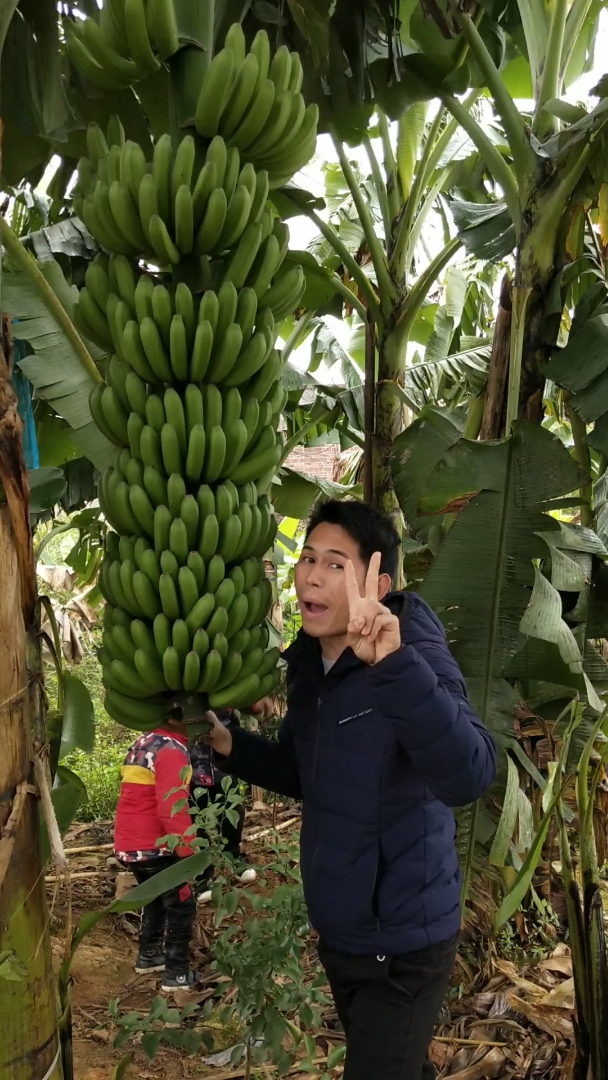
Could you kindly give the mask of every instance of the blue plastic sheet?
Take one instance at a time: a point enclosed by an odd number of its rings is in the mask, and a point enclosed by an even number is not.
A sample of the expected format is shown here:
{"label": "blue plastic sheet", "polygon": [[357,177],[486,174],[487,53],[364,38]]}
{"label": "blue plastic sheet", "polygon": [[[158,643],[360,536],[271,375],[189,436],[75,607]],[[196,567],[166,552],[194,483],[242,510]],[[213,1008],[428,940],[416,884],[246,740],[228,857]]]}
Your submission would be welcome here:
{"label": "blue plastic sheet", "polygon": [[11,382],[16,394],[18,405],[18,412],[23,424],[23,449],[26,466],[28,470],[39,468],[39,457],[31,396],[31,385],[25,377],[18,366],[18,362],[28,354],[28,347],[21,341],[14,338],[13,343],[14,362]]}

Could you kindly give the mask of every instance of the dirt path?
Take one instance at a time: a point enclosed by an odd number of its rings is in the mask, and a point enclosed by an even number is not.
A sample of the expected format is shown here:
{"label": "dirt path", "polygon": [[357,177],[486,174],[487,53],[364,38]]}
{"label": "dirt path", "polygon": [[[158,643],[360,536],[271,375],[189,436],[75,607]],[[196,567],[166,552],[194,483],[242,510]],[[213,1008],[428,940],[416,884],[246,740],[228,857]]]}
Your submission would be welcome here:
{"label": "dirt path", "polygon": [[[533,962],[515,963],[498,955],[479,934],[481,908],[465,926],[451,988],[429,1053],[441,1078],[452,1080],[522,1080],[531,1075],[543,1080],[571,1080],[574,1061],[572,1016],[573,1006],[572,966],[567,946],[549,941]],[[120,998],[120,1014],[133,1010],[146,1012],[160,985],[154,976],[136,976],[133,967],[137,946],[137,915],[109,916],[89,934],[78,950],[72,966],[75,1080],[111,1080],[112,1072],[125,1050],[112,1050],[116,1028],[107,1009],[111,1000]],[[70,856],[74,876],[72,882],[73,918],[102,907],[114,897],[114,876],[105,868],[110,823],[76,828],[68,839],[67,847],[101,847]],[[203,1052],[193,1057],[163,1044],[152,1063],[138,1046],[127,1080],[221,1080],[242,1078],[242,1072],[202,1065]],[[204,974],[210,972],[211,951],[216,934],[211,907],[199,909],[192,951],[193,966]],[[247,856],[254,862],[263,862],[271,823],[270,810],[256,810],[247,821]],[[55,958],[59,962],[64,948],[67,910],[64,887],[55,895],[56,885],[48,884]],[[239,1033],[218,1027],[214,1031],[215,1051],[233,1045]],[[328,1030],[316,1040],[321,1056],[342,1037]],[[293,810],[286,809],[276,820],[294,829]],[[332,1026],[333,1012],[329,1006],[323,1022]],[[338,1080],[341,1068],[331,1073],[332,1080]],[[269,1069],[257,1076],[274,1077]],[[311,938],[310,957],[316,953]]]}

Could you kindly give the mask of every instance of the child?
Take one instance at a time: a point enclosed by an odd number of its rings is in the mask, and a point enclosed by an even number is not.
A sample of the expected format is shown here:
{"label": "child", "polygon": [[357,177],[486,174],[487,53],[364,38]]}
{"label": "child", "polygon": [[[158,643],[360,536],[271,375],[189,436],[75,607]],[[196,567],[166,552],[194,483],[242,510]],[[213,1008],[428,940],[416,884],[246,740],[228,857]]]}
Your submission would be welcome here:
{"label": "child", "polygon": [[[171,809],[176,801],[188,796],[188,784],[191,770],[183,712],[179,707],[170,709],[166,721],[157,729],[141,735],[130,747],[121,770],[121,785],[115,820],[114,845],[116,859],[133,873],[138,883],[142,883],[182,858],[193,853],[186,840],[172,852],[157,841],[164,836],[177,835],[183,838],[192,821],[186,806],[172,816]],[[134,970],[139,973],[164,972],[162,989],[168,991],[189,985],[197,979],[189,967],[189,947],[196,906],[191,886],[185,884],[168,891],[143,908],[138,954]]]}
{"label": "child", "polygon": [[[225,790],[222,786],[222,781],[227,775],[218,768],[214,754],[210,747],[203,742],[201,738],[190,747],[190,754],[192,769],[192,776],[190,789],[192,801],[197,804],[200,810],[219,799],[225,799],[231,790],[238,788],[238,781],[231,779],[231,786]],[[251,867],[246,867],[243,863],[240,849],[244,819],[244,809],[242,801],[231,806],[238,816],[237,824],[233,824],[224,812],[221,818],[220,831],[224,841],[224,850],[237,863],[237,877],[241,883],[250,883],[256,880],[256,871]],[[209,866],[196,881],[194,885],[197,903],[207,903],[211,898],[210,882],[213,876],[213,866]],[[237,715],[232,709],[217,710],[216,716],[227,727],[239,726]]]}

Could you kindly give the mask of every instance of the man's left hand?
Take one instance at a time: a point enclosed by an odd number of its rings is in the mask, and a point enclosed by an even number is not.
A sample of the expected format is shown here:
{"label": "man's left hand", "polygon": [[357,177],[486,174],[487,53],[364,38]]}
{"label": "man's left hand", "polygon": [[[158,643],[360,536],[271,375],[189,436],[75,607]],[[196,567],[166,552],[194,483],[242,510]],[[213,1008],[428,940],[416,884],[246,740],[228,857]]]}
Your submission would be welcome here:
{"label": "man's left hand", "polygon": [[345,577],[349,608],[349,621],[347,629],[347,642],[359,659],[372,666],[399,649],[401,642],[399,621],[379,599],[379,574],[381,558],[380,552],[375,552],[371,557],[365,583],[365,594],[361,595],[352,562],[348,561],[345,566]]}

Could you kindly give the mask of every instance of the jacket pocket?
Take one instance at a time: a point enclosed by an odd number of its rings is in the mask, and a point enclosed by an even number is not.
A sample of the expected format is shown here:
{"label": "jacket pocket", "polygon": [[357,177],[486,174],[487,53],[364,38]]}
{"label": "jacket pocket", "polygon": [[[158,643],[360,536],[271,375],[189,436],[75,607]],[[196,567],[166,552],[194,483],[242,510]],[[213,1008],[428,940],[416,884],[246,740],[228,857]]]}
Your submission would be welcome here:
{"label": "jacket pocket", "polygon": [[364,853],[352,854],[319,841],[309,865],[302,868],[304,892],[312,924],[319,932],[376,929],[378,919],[374,913],[375,895],[378,882],[379,846],[377,842],[371,843]]}

